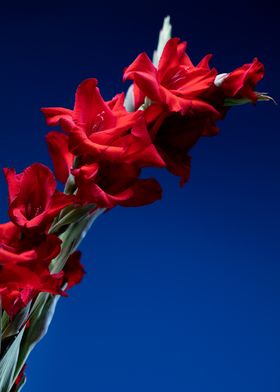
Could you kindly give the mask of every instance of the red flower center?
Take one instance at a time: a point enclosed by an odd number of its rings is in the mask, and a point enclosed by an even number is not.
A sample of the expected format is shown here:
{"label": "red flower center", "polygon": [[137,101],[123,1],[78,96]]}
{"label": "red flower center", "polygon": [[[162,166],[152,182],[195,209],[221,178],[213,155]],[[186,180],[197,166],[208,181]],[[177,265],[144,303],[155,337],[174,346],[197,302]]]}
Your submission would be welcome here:
{"label": "red flower center", "polygon": [[105,113],[103,110],[102,112],[98,114],[93,122],[92,127],[91,125],[89,136],[94,133],[102,131],[104,127],[104,117]]}
{"label": "red flower center", "polygon": [[32,206],[32,202],[28,202],[26,205],[26,216],[27,220],[30,220],[39,215],[43,212],[44,208],[40,205],[36,207],[33,204]]}

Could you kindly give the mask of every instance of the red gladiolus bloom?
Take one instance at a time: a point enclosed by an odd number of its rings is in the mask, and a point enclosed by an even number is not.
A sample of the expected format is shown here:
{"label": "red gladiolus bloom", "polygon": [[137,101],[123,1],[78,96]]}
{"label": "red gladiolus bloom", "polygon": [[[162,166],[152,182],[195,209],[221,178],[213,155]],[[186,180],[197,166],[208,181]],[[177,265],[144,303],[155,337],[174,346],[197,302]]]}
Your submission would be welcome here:
{"label": "red gladiolus bloom", "polygon": [[[56,294],[65,295],[61,288],[63,280],[63,272],[56,274],[50,274],[48,270],[44,268],[40,271],[38,265],[35,273],[32,269],[33,265],[26,266],[19,264],[7,264],[0,267],[0,292],[2,299],[2,305],[11,318],[12,317],[25,306],[40,292],[48,292],[52,294]],[[1,258],[0,265],[1,265],[2,259]]]}
{"label": "red gladiolus bloom", "polygon": [[70,197],[56,190],[56,181],[51,171],[45,166],[39,163],[35,163],[27,168],[21,174],[16,174],[15,169],[4,169],[8,185],[9,199],[9,214],[12,221],[17,225],[27,231],[45,232],[49,227],[55,216],[66,206],[73,203],[73,197]]}
{"label": "red gladiolus bloom", "polygon": [[36,237],[23,236],[20,228],[10,222],[0,225],[0,293],[2,300],[2,306],[11,318],[13,317],[35,297],[40,292],[47,292],[54,295],[61,295],[65,296],[66,294],[61,288],[64,283],[67,283],[67,290],[81,281],[84,273],[83,267],[80,263],[80,252],[74,252],[69,258],[63,271],[53,274],[50,271],[50,262],[60,253],[61,247],[61,240],[53,234],[43,235]]}
{"label": "red gladiolus bloom", "polygon": [[165,162],[166,162],[167,168],[173,174],[181,177],[180,183],[182,187],[188,179],[190,174],[190,167],[191,159],[189,155],[190,150],[198,141],[203,136],[212,136],[217,134],[218,129],[213,120],[206,117],[194,117],[182,116],[179,114],[174,114],[164,119],[154,136],[154,143]]}
{"label": "red gladiolus bloom", "polygon": [[8,223],[0,225],[0,290],[2,298],[3,307],[12,318],[22,307],[26,306],[31,299],[39,292],[43,291],[55,294],[65,294],[61,291],[61,287],[63,280],[63,273],[55,274],[51,274],[49,270],[49,266],[52,259],[56,257],[60,252],[60,247],[61,241],[54,235],[42,235],[39,237],[25,237],[19,228],[9,221]]}
{"label": "red gladiolus bloom", "polygon": [[95,162],[102,160],[132,164],[136,164],[142,167],[147,166],[164,166],[164,163],[157,152],[150,139],[142,112],[127,113],[123,105],[124,96],[120,95],[111,101],[106,103],[102,98],[98,89],[96,79],[88,79],[81,83],[77,90],[75,104],[73,112],[67,109],[57,108],[46,108],[42,109],[49,125],[55,125],[60,124],[63,130],[69,133],[69,149],[74,155],[81,156],[87,155],[94,158]]}
{"label": "red gladiolus bloom", "polygon": [[77,197],[85,203],[93,203],[98,207],[111,208],[117,205],[126,206],[139,206],[151,203],[161,198],[162,191],[160,186],[156,180],[152,179],[138,179],[141,170],[131,165],[121,163],[115,164],[104,162],[100,162],[82,166],[72,172],[75,177],[78,188]]}
{"label": "red gladiolus bloom", "polygon": [[[151,203],[161,198],[161,189],[158,183],[152,179],[139,179],[140,169],[134,166],[123,163],[113,163],[106,161],[94,162],[93,158],[89,156],[84,156],[80,161],[80,165],[71,171],[75,178],[77,189],[77,198],[82,204],[86,203],[93,204],[101,208],[111,208],[116,205],[129,206],[138,206]],[[59,144],[56,154],[51,154],[56,173],[59,177],[61,168],[66,169],[64,179],[67,178],[74,161],[74,156],[67,148],[63,148],[68,144],[63,141],[61,151],[59,151]],[[64,135],[66,139],[69,137]],[[58,139],[60,134],[57,134]]]}
{"label": "red gladiolus bloom", "polygon": [[256,58],[251,62],[253,63],[246,64],[236,69],[230,73],[224,75],[218,83],[220,86],[219,90],[223,97],[227,98],[244,99],[248,99],[255,103],[259,97],[254,90],[257,83],[263,78],[264,74],[264,67],[262,63]]}
{"label": "red gladiolus bloom", "polygon": [[[2,302],[2,306],[11,319],[21,310],[28,305],[29,302],[33,299],[34,295],[34,290],[30,289],[10,289],[6,287],[2,289],[0,285],[0,293]],[[1,273],[0,271],[0,275],[1,277]]]}
{"label": "red gladiolus bloom", "polygon": [[141,53],[131,65],[125,69],[124,76],[124,80],[130,79],[134,81],[135,108],[138,108],[146,95],[152,102],[165,104],[170,112],[178,112],[190,115],[204,113],[218,117],[219,113],[209,104],[201,99],[201,96],[213,85],[217,71],[214,69],[210,70],[205,65],[210,57],[208,55],[195,67],[185,52],[186,46],[186,42],[180,43],[178,38],[172,38],[166,44],[159,62],[158,70],[145,53]]}

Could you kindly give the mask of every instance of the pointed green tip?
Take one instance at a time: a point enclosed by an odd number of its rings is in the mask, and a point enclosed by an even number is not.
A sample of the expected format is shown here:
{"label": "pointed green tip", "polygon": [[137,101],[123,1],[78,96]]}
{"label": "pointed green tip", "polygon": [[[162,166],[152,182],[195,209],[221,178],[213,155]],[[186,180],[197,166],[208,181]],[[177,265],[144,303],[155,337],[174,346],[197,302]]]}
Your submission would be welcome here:
{"label": "pointed green tip", "polygon": [[[237,98],[227,98],[229,99],[225,99],[224,104],[225,107],[236,106],[254,102],[251,99],[247,98],[235,99]],[[270,96],[266,93],[262,93],[256,92],[257,98],[257,102],[262,101],[271,101],[276,105],[277,105],[276,101]]]}
{"label": "pointed green tip", "polygon": [[258,101],[272,101],[275,105],[279,105],[278,104],[273,97],[269,96],[268,93],[256,93],[258,97]]}

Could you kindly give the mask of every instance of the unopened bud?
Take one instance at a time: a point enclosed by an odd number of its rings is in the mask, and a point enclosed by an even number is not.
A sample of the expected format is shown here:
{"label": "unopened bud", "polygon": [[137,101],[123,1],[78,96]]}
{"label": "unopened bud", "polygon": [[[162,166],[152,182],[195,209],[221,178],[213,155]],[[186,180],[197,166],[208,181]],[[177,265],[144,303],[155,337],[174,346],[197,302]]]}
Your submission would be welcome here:
{"label": "unopened bud", "polygon": [[220,87],[222,84],[225,78],[227,77],[228,73],[221,73],[223,74],[218,74],[215,79],[214,81],[214,85],[217,87]]}

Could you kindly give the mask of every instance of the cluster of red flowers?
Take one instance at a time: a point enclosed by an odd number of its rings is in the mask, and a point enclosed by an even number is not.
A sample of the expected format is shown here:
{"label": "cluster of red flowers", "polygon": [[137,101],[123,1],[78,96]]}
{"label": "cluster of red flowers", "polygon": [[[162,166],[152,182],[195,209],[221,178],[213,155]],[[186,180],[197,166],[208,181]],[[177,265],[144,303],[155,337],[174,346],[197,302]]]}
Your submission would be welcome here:
{"label": "cluster of red flowers", "polygon": [[[245,100],[256,102],[259,96],[254,91],[256,83],[264,76],[264,66],[255,58],[251,64],[246,64],[230,73],[218,75],[217,70],[209,66],[210,55],[205,56],[195,67],[185,52],[186,42],[180,43],[178,38],[172,38],[167,43],[162,54],[157,69],[145,52],[140,54],[124,72],[124,80],[133,80],[133,111],[128,112],[124,106],[124,94],[119,94],[107,103],[101,98],[96,79],[85,80],[77,89],[74,109],[50,108],[42,109],[49,126],[60,126],[65,133],[51,132],[47,137],[49,148],[54,164],[57,176],[61,181],[65,182],[71,169],[78,187],[78,195],[83,202],[94,202],[100,206],[110,208],[115,205],[135,206],[147,204],[161,197],[161,186],[153,179],[145,180],[139,179],[141,168],[149,166],[158,167],[165,167],[174,174],[181,177],[181,184],[185,183],[189,177],[190,167],[189,151],[201,136],[211,136],[217,133],[216,121],[223,118],[227,110],[224,105],[227,99]],[[73,168],[74,156],[78,157]]]}
{"label": "cluster of red flowers", "polygon": [[2,306],[11,317],[27,304],[38,292],[45,292],[66,295],[61,288],[64,284],[77,283],[82,279],[83,270],[79,261],[80,255],[77,251],[71,255],[70,263],[66,264],[65,270],[54,274],[50,272],[50,263],[61,251],[61,241],[57,235],[48,233],[54,219],[62,209],[73,203],[73,197],[56,190],[56,181],[51,171],[45,166],[39,163],[35,163],[17,175],[14,169],[4,169],[8,185],[9,203],[9,214],[11,221],[0,225],[0,293],[2,300]]}
{"label": "cluster of red flowers", "polygon": [[59,236],[50,232],[51,225],[65,207],[91,205],[94,209],[101,208],[109,209],[117,205],[126,206],[139,206],[154,202],[161,197],[161,187],[155,179],[140,179],[141,169],[147,167],[165,167],[173,174],[180,177],[182,186],[188,179],[190,170],[189,151],[201,136],[215,135],[218,131],[216,121],[224,117],[228,108],[224,104],[229,100],[242,100],[255,103],[260,96],[254,90],[257,82],[265,75],[263,65],[256,59],[228,74],[218,74],[216,69],[209,66],[210,54],[203,58],[198,65],[194,65],[186,53],[186,44],[173,37],[166,43],[157,68],[145,53],[140,54],[124,72],[124,80],[133,80],[133,85],[130,105],[126,104],[124,93],[117,95],[110,101],[104,101],[97,86],[97,79],[87,79],[78,86],[73,110],[60,107],[42,109],[48,125],[60,127],[63,132],[51,131],[46,137],[49,150],[54,166],[56,178],[63,183],[71,182],[73,186],[72,196],[56,190],[56,181],[50,170],[42,164],[33,164],[19,175],[12,169],[5,169],[9,192],[9,214],[11,221],[0,226],[0,292],[4,309],[12,317],[39,292],[43,291],[55,294],[64,294],[61,287],[68,282],[69,287],[81,279],[83,273],[78,253],[74,253],[62,271],[54,274],[50,272],[50,262],[60,253],[61,243]]}

